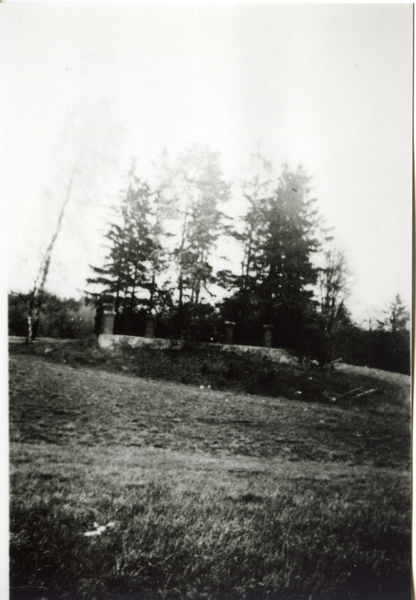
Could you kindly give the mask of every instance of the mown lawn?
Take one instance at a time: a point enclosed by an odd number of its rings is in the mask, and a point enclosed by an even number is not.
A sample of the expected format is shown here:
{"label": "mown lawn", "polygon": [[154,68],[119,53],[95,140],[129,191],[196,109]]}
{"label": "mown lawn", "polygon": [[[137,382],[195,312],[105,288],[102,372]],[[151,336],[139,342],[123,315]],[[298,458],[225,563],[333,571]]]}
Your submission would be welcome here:
{"label": "mown lawn", "polygon": [[[411,505],[410,500],[410,412],[403,403],[403,387],[377,408],[372,404],[349,407],[266,396],[240,394],[131,376],[47,361],[42,355],[10,354],[11,492],[10,523],[11,599],[188,599],[223,599],[398,600],[410,598]],[[99,535],[84,535],[110,523]]]}

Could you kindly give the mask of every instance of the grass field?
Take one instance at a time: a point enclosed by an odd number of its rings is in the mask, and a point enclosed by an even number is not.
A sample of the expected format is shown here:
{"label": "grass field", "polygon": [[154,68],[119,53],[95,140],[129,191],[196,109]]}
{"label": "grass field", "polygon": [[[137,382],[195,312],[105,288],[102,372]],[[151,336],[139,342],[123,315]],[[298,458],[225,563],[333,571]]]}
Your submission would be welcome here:
{"label": "grass field", "polygon": [[[271,377],[264,396],[233,391],[232,378],[223,376],[216,358],[180,357],[161,357],[162,368],[157,369],[157,353],[111,359],[93,347],[80,344],[43,345],[40,341],[32,351],[21,344],[10,345],[11,599],[116,599],[177,599],[388,600],[408,600],[411,588],[410,420],[409,377],[345,369],[326,382],[319,373],[299,369]],[[377,395],[353,404],[324,401],[321,395],[323,385],[340,391],[377,383]],[[310,394],[307,401],[275,395],[281,380],[289,391],[312,380],[317,396]],[[165,381],[137,377],[138,364],[148,377],[164,376]],[[193,386],[166,380],[192,378]],[[246,365],[246,386],[255,382]],[[236,360],[231,369],[235,376],[243,365]]]}

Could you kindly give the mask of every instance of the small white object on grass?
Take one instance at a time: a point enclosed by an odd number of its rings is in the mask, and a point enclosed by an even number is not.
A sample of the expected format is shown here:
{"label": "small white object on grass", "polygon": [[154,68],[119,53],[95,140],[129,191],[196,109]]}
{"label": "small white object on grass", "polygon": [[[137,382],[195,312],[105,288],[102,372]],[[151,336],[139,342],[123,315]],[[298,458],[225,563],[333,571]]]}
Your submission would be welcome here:
{"label": "small white object on grass", "polygon": [[110,521],[107,525],[103,526],[99,526],[97,522],[94,522],[94,527],[97,528],[93,531],[91,531],[84,533],[84,536],[88,537],[100,535],[109,527],[111,527],[109,528],[115,527],[115,523]]}

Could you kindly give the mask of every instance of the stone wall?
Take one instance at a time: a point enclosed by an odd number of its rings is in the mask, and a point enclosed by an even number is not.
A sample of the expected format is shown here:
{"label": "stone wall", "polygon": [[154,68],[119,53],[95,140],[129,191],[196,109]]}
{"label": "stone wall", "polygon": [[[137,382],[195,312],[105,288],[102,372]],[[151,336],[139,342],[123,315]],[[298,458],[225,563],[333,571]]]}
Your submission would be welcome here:
{"label": "stone wall", "polygon": [[[96,325],[99,347],[105,350],[114,351],[123,346],[138,347],[150,347],[156,349],[182,349],[186,343],[184,340],[174,340],[154,338],[154,328],[153,317],[149,314],[146,320],[146,333],[144,337],[121,335],[113,335],[115,314],[112,304],[104,304],[97,310]],[[271,348],[273,330],[271,325],[263,325],[263,347],[237,345],[233,344],[235,323],[227,320],[225,324],[226,334],[226,344],[218,344],[200,343],[199,347],[206,348],[214,346],[222,351],[238,354],[256,353],[258,355],[265,356],[277,363],[298,363],[297,359],[289,350]]]}
{"label": "stone wall", "polygon": [[[187,342],[183,340],[174,340],[133,336],[103,334],[99,334],[98,339],[99,347],[105,350],[114,351],[123,346],[129,346],[133,348],[148,347],[155,349],[183,349]],[[277,363],[284,364],[294,364],[299,363],[297,359],[290,351],[282,349],[263,347],[228,344],[217,344],[201,343],[197,345],[203,348],[208,348],[214,346],[222,351],[241,355],[254,353],[258,355],[265,356]]]}

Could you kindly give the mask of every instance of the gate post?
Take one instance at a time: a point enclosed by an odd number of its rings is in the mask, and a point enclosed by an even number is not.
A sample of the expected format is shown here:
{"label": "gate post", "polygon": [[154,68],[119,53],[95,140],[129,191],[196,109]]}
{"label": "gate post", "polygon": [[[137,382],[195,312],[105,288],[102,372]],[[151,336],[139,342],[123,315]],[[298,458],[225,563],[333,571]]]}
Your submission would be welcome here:
{"label": "gate post", "polygon": [[116,314],[113,304],[109,303],[105,303],[102,307],[97,310],[97,315],[100,314],[98,321],[99,325],[99,334],[114,334],[114,323]]}
{"label": "gate post", "polygon": [[153,315],[149,314],[147,315],[146,316],[146,322],[145,337],[148,338],[153,339],[154,337],[154,320]]}
{"label": "gate post", "polygon": [[266,347],[271,348],[272,346],[273,325],[263,325],[263,346]]}
{"label": "gate post", "polygon": [[231,345],[235,344],[234,343],[234,336],[235,322],[229,321],[225,321],[225,343]]}

